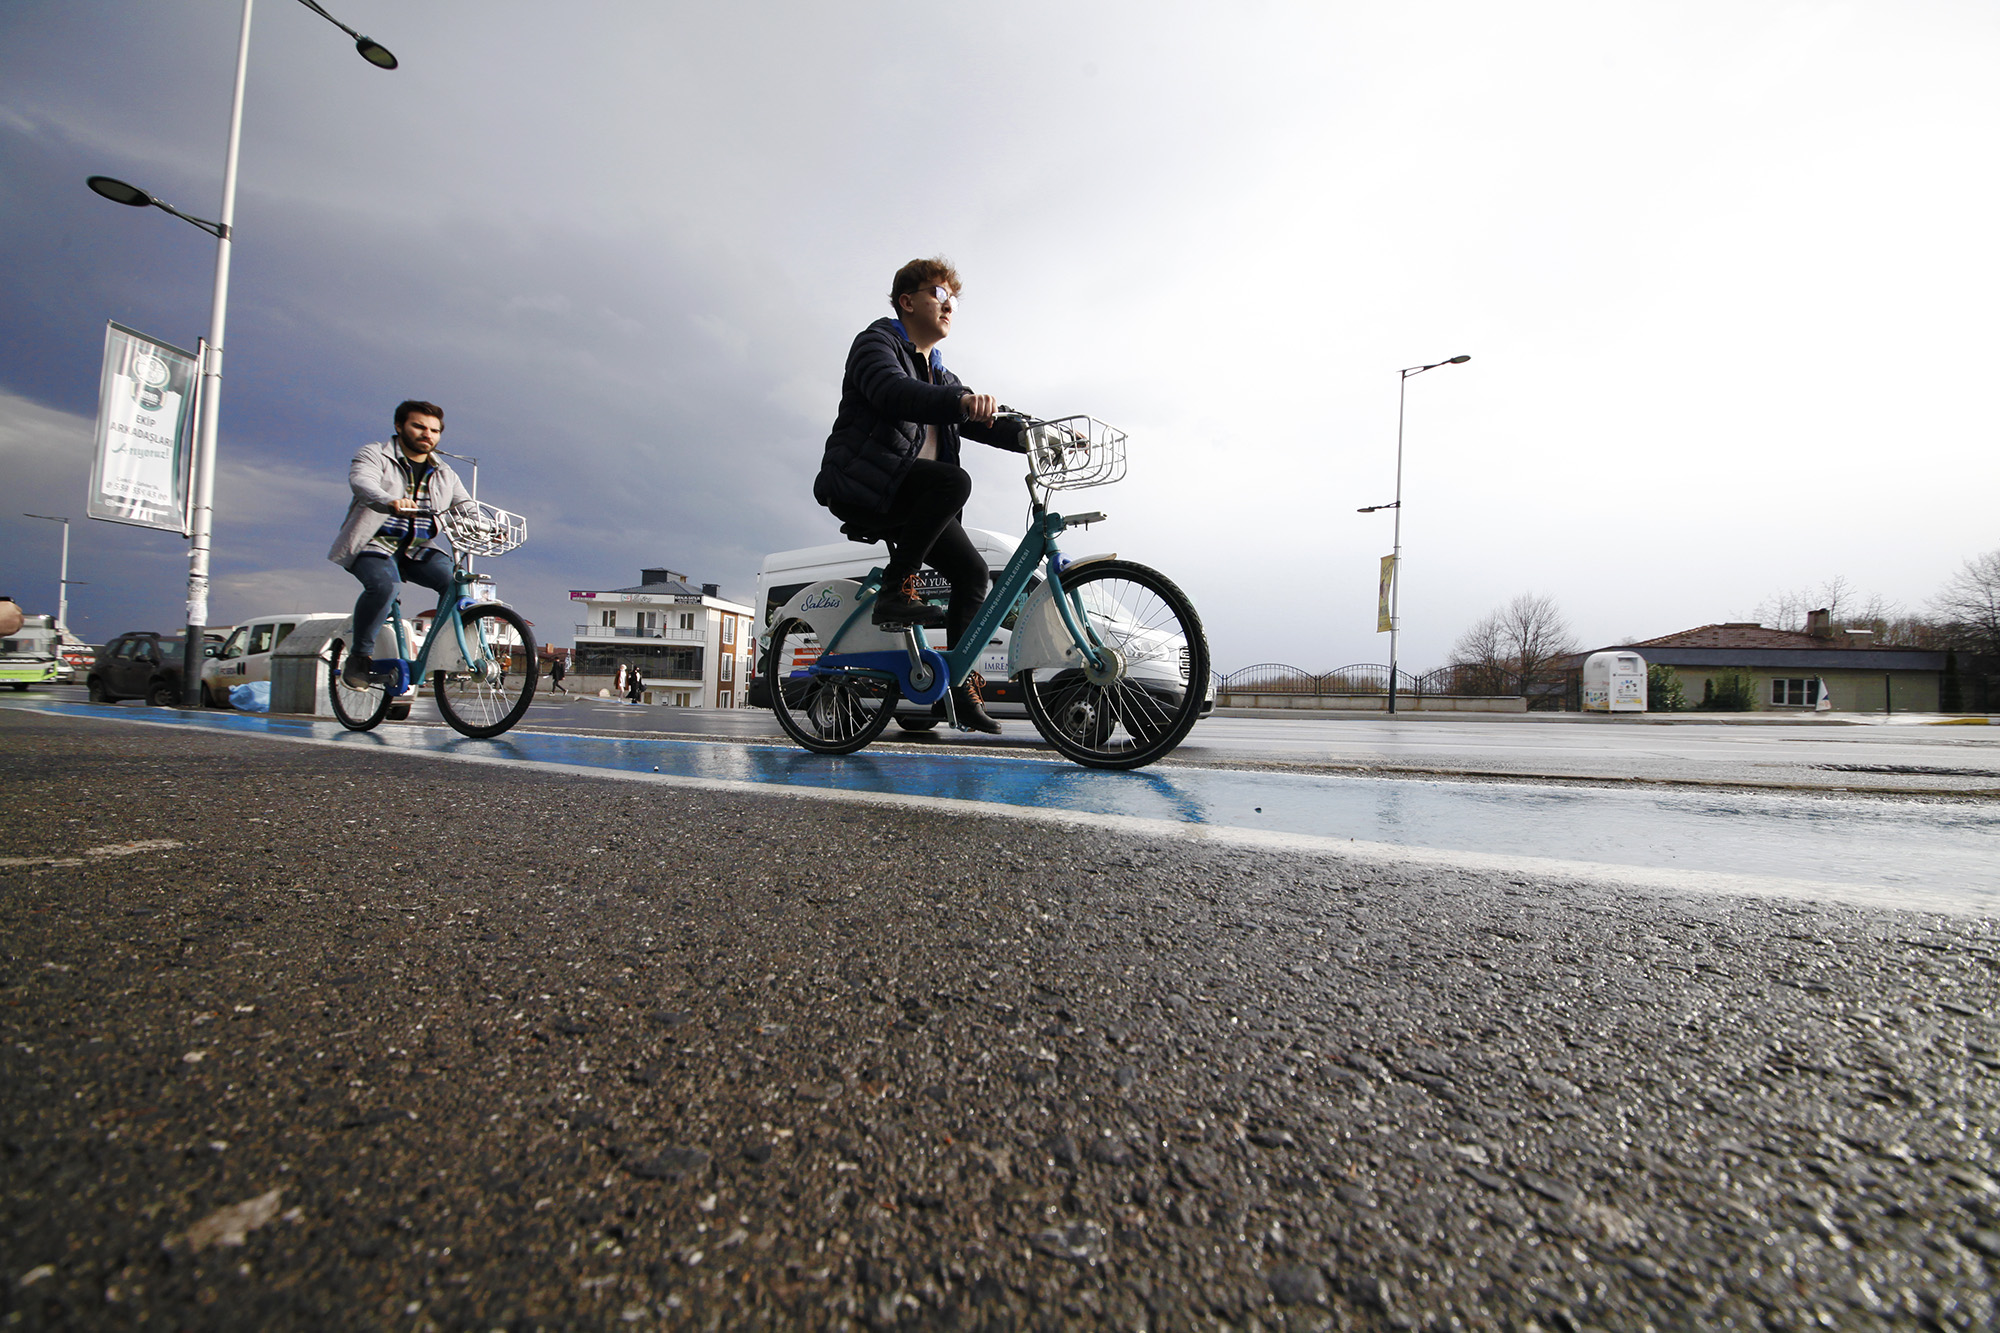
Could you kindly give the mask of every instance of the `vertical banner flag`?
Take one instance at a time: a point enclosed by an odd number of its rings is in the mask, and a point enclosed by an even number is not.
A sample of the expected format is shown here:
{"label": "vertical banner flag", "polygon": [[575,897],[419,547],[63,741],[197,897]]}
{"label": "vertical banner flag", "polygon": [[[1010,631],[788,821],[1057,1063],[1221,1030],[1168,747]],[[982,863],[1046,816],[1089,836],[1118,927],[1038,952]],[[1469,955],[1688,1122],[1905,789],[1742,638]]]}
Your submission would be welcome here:
{"label": "vertical banner flag", "polygon": [[1382,556],[1380,564],[1377,632],[1389,632],[1392,628],[1392,594],[1396,573],[1397,556]]}
{"label": "vertical banner flag", "polygon": [[189,534],[189,495],[198,376],[197,357],[110,321],[107,326],[87,513],[92,518]]}

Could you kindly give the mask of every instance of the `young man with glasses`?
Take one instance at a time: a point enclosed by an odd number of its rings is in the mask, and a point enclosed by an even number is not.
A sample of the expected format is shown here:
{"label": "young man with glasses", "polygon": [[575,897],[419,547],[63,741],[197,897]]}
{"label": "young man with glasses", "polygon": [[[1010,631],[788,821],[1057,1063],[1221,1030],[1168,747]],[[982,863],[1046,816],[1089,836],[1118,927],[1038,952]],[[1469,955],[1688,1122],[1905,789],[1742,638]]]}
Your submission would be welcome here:
{"label": "young man with glasses", "polygon": [[[890,297],[895,316],[877,320],[855,338],[848,355],[838,411],[814,488],[815,498],[845,523],[885,537],[892,549],[872,619],[877,625],[944,624],[947,648],[954,647],[982,604],[991,581],[985,561],[959,522],[973,482],[959,463],[961,437],[1020,452],[1019,430],[996,424],[996,397],[971,391],[943,364],[936,347],[949,333],[962,282],[950,264],[940,257],[910,261],[894,275]],[[1001,726],[983,709],[983,679],[975,672],[953,693],[957,719],[965,728],[998,735]],[[942,616],[917,593],[917,570],[926,563],[944,575],[951,585],[949,604]]]}
{"label": "young man with glasses", "polygon": [[469,493],[449,466],[434,457],[443,431],[443,409],[429,402],[408,399],[396,408],[393,440],[364,445],[349,465],[352,503],[328,558],[351,572],[364,587],[354,608],[354,638],[342,668],[342,681],[353,690],[372,686],[372,650],[401,580],[443,593],[452,585],[452,557],[431,544],[439,533],[436,513],[472,503]]}

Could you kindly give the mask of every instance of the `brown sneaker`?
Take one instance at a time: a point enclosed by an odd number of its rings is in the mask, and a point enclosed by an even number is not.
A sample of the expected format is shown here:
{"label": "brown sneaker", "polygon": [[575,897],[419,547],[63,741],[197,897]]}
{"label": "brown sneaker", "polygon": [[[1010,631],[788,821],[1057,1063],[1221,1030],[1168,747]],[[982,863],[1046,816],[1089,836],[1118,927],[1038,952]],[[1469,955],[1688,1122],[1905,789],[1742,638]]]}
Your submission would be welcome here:
{"label": "brown sneaker", "polygon": [[875,599],[871,620],[876,626],[900,628],[914,624],[929,628],[941,626],[946,618],[943,609],[933,606],[921,597],[917,589],[917,575],[912,573],[893,585],[887,583]]}
{"label": "brown sneaker", "polygon": [[965,730],[997,735],[1002,733],[1001,724],[984,710],[982,695],[985,681],[977,671],[970,674],[964,684],[953,690],[953,700],[959,728]]}

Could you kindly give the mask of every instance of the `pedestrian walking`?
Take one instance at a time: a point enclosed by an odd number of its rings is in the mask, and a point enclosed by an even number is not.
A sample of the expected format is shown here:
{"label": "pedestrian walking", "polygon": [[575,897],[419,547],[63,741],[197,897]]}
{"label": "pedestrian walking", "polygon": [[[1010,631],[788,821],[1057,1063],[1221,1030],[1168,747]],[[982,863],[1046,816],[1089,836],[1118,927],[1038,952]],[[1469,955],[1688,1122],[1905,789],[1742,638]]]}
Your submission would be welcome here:
{"label": "pedestrian walking", "polygon": [[643,684],[640,674],[636,668],[629,668],[628,673],[627,697],[631,703],[638,704],[642,702]]}
{"label": "pedestrian walking", "polygon": [[567,693],[566,687],[563,682],[567,673],[566,659],[559,655],[555,655],[552,661],[550,671],[550,680],[554,691]]}

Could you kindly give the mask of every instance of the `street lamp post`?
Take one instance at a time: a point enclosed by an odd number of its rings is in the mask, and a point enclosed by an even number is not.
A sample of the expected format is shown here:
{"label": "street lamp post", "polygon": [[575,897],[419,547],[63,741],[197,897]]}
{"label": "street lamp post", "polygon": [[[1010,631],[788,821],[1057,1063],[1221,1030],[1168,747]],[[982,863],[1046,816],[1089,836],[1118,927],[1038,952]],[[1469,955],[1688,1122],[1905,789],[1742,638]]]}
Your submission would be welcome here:
{"label": "street lamp post", "polygon": [[1399,601],[1401,580],[1400,557],[1401,486],[1403,467],[1404,410],[1407,378],[1444,365],[1465,363],[1471,359],[1469,355],[1460,355],[1436,363],[1406,368],[1400,370],[1395,500],[1392,504],[1363,507],[1356,512],[1369,513],[1386,508],[1395,510],[1394,531],[1391,562],[1390,613],[1390,650],[1387,711],[1393,715],[1396,711],[1398,656],[1398,640],[1400,629]]}
{"label": "street lamp post", "polygon": [[[212,504],[235,197],[253,1],[243,1],[224,173],[221,217],[214,223],[185,214],[137,187],[109,177],[93,176],[87,182],[90,188],[109,200],[135,207],[157,207],[216,236],[217,246],[209,337],[202,350],[200,415],[191,516],[186,639],[184,647],[181,707],[200,707],[200,672],[207,619],[212,526]],[[358,53],[376,67],[393,70],[399,62],[385,47],[341,23],[314,0],[298,1],[354,38]]]}
{"label": "street lamp post", "polygon": [[67,588],[69,584],[67,569],[69,546],[69,519],[63,517],[24,513],[25,516],[56,522],[62,524],[62,537],[56,622],[59,630],[58,642],[69,632],[67,621]]}
{"label": "street lamp post", "polygon": [[[470,498],[476,502],[477,498],[478,458],[470,456],[462,455],[439,449],[434,452],[471,464]],[[469,572],[475,568],[475,557],[467,555],[465,559],[465,567]]]}

